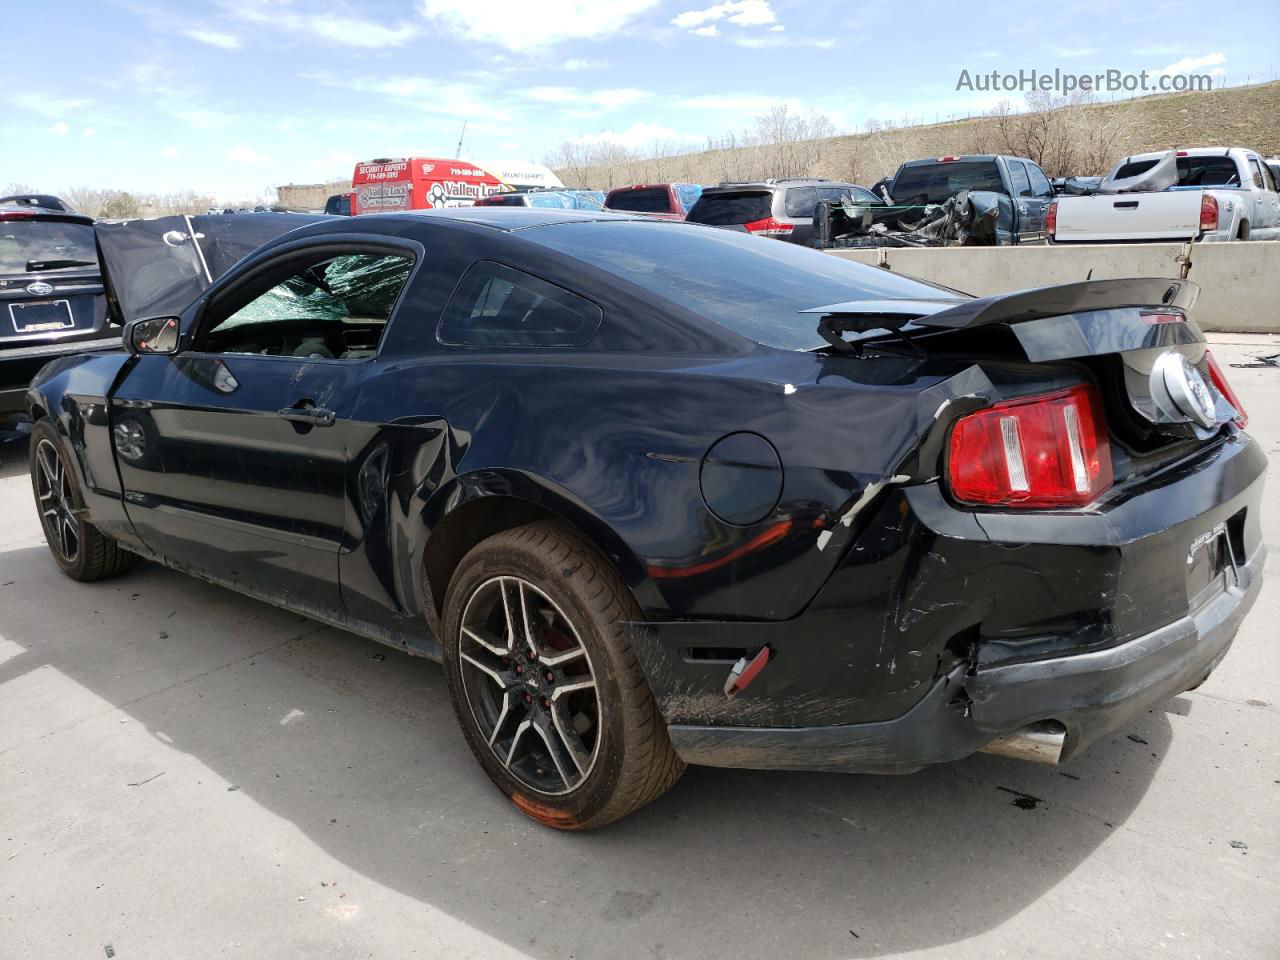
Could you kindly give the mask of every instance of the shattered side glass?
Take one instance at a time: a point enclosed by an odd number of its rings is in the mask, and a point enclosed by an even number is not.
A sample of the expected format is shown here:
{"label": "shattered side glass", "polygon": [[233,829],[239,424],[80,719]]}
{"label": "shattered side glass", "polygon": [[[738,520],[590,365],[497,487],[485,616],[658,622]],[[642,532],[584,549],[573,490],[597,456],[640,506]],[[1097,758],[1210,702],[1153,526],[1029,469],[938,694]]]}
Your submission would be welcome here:
{"label": "shattered side glass", "polygon": [[412,261],[399,255],[351,254],[333,258],[302,270],[253,300],[221,323],[220,328],[249,323],[262,323],[278,320],[308,318],[338,321],[386,321],[412,267]]}

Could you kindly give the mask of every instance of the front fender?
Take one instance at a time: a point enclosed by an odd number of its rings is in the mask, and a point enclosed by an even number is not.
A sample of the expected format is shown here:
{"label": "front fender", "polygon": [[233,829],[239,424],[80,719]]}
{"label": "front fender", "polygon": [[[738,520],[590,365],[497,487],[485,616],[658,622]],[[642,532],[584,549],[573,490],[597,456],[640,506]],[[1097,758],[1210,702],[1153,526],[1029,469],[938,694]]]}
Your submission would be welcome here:
{"label": "front fender", "polygon": [[129,542],[137,540],[124,509],[121,483],[115,462],[109,422],[109,399],[114,388],[127,369],[131,358],[125,353],[113,352],[62,357],[45,364],[32,380],[26,395],[27,407],[33,418],[47,417],[64,440],[84,498],[90,521],[106,535]]}

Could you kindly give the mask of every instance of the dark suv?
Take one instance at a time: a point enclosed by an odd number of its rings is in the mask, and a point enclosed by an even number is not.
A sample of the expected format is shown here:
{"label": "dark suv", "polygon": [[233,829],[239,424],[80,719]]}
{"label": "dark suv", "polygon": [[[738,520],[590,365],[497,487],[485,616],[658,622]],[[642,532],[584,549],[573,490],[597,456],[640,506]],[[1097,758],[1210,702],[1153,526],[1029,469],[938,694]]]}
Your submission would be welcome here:
{"label": "dark suv", "polygon": [[788,178],[749,182],[733,182],[706,189],[688,214],[687,221],[757,234],[813,246],[817,240],[812,217],[817,203],[823,200],[838,201],[845,196],[869,205],[883,205],[884,201],[864,187],[855,184],[818,178]]}
{"label": "dark suv", "polygon": [[25,406],[25,390],[33,375],[49,360],[66,355],[121,346],[119,329],[108,324],[92,218],[71,211],[65,203],[51,196],[0,198],[0,434],[11,434]]}

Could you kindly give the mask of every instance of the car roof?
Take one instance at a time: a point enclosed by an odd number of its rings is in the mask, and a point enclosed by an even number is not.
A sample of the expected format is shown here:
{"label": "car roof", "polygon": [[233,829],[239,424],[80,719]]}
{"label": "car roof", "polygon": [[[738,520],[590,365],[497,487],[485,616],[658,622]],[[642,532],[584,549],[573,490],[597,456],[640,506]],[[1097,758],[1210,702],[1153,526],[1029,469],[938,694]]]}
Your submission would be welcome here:
{"label": "car roof", "polygon": [[503,231],[513,231],[553,224],[578,222],[639,220],[649,222],[652,218],[625,214],[591,211],[568,210],[556,208],[534,207],[472,206],[422,210],[415,210],[363,215],[384,221],[388,218],[402,218],[406,224],[424,220],[446,220],[479,225]]}
{"label": "car roof", "polygon": [[745,190],[766,191],[801,186],[858,187],[865,190],[866,188],[848,181],[833,180],[816,178],[784,178],[769,180],[725,182],[715,186],[704,188],[704,193],[730,192]]}

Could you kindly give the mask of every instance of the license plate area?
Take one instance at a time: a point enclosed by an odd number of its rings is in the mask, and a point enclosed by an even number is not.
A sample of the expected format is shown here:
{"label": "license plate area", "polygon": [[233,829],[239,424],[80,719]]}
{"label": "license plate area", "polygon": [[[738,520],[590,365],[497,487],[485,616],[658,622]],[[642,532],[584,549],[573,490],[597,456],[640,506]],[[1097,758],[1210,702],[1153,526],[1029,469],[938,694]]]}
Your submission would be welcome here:
{"label": "license plate area", "polygon": [[63,330],[75,328],[75,323],[68,300],[55,300],[18,303],[9,303],[10,318],[16,333],[33,333]]}
{"label": "license plate area", "polygon": [[1238,580],[1237,567],[1244,562],[1243,532],[1246,510],[1241,510],[1224,522],[1219,523],[1192,541],[1187,556],[1187,591],[1190,610],[1195,610]]}

